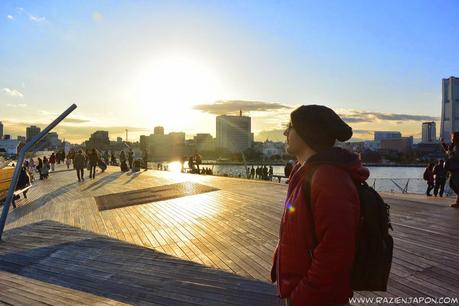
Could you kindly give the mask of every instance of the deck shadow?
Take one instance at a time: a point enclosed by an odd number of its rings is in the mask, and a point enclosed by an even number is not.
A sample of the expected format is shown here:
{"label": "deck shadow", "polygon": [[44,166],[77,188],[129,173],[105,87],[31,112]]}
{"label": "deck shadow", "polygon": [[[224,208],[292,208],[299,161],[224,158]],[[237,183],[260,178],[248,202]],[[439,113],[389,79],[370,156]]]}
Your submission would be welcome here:
{"label": "deck shadow", "polygon": [[45,282],[131,304],[200,305],[281,305],[273,285],[259,280],[244,277],[165,254],[154,250],[89,232],[57,222],[47,220],[6,231],[4,241],[0,242],[0,270]]}
{"label": "deck shadow", "polygon": [[80,183],[76,181],[59,187],[59,188],[43,195],[33,200],[29,200],[29,202],[25,203],[18,202],[18,207],[8,214],[8,218],[5,224],[10,224],[10,223],[31,213],[43,206],[47,204],[51,200],[53,200],[69,191],[69,187],[75,186]]}
{"label": "deck shadow", "polygon": [[116,172],[118,173],[113,173],[98,179],[98,180],[93,182],[84,188],[82,191],[86,191],[91,190],[89,189],[95,190],[99,189],[105,185],[114,181],[122,175],[124,173],[120,173]]}

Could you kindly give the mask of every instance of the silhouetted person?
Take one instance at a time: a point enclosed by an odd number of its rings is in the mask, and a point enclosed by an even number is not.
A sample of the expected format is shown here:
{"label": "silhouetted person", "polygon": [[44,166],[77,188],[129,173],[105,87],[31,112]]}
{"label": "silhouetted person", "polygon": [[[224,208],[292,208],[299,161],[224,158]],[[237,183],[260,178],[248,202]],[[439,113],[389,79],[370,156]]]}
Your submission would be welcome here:
{"label": "silhouetted person", "polygon": [[110,157],[111,161],[111,165],[113,166],[117,166],[117,162],[116,157],[113,151],[111,151],[111,159]]}
{"label": "silhouetted person", "polygon": [[254,179],[255,175],[255,169],[253,165],[252,166],[250,172],[250,178],[253,179]]}
{"label": "silhouetted person", "polygon": [[95,148],[93,148],[90,152],[88,158],[89,159],[90,173],[89,177],[93,179],[95,178],[96,168],[99,160],[99,156]]}
{"label": "silhouetted person", "polygon": [[49,172],[50,166],[48,158],[45,156],[43,159],[43,168],[42,166],[41,171],[43,179],[47,179],[49,175]]}
{"label": "silhouetted person", "polygon": [[190,156],[188,162],[188,167],[190,172],[193,173],[194,173],[194,170],[195,168],[193,156]]}
{"label": "silhouetted person", "polygon": [[434,195],[437,196],[438,194],[441,198],[443,196],[444,190],[445,185],[447,177],[447,173],[444,165],[444,161],[443,160],[439,160],[439,161],[435,167],[434,166],[433,172],[435,179]]}
{"label": "silhouetted person", "polygon": [[434,188],[434,175],[433,173],[434,163],[429,163],[424,172],[423,177],[425,181],[426,179],[427,184],[427,188],[426,193],[427,196],[431,196],[431,193],[430,193]]}
{"label": "silhouetted person", "polygon": [[39,156],[38,158],[38,163],[36,167],[37,170],[39,174],[39,179],[41,180],[43,179],[42,170],[41,170],[43,167],[43,162],[41,158]]}
{"label": "silhouetted person", "polygon": [[200,172],[200,166],[202,162],[202,160],[200,154],[195,154],[195,163],[198,175]]}
{"label": "silhouetted person", "polygon": [[458,208],[459,206],[459,132],[455,132],[451,134],[451,144],[446,144],[442,138],[440,140],[443,147],[447,156],[447,159],[445,163],[445,169],[450,172],[450,177],[449,184],[451,188],[456,194],[456,202],[450,205],[451,207]]}
{"label": "silhouetted person", "polygon": [[131,169],[132,171],[134,157],[134,153],[133,153],[132,149],[129,149],[128,156],[129,169]]}
{"label": "silhouetted person", "polygon": [[74,167],[77,173],[78,180],[79,182],[84,181],[84,169],[86,166],[86,160],[84,155],[83,154],[82,150],[78,150],[76,154],[74,156]]}
{"label": "silhouetted person", "polygon": [[[23,166],[21,169],[21,171],[18,180],[15,190],[20,190],[30,185],[30,178],[27,172],[27,166]],[[25,198],[27,198],[27,195],[28,189],[23,192],[24,199]],[[14,199],[18,199],[20,197],[18,194],[17,197]]]}
{"label": "silhouetted person", "polygon": [[267,180],[268,174],[268,169],[266,165],[264,165],[262,171],[262,178],[263,180]]}
{"label": "silhouetted person", "polygon": [[261,178],[261,167],[257,166],[256,171],[256,178],[259,179]]}

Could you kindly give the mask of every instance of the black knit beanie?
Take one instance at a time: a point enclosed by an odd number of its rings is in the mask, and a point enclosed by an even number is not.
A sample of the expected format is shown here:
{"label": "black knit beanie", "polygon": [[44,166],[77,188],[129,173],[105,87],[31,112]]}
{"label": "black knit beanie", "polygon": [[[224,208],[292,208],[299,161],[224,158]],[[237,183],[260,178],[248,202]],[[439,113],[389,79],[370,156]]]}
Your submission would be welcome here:
{"label": "black knit beanie", "polygon": [[331,109],[327,107],[319,105],[304,105],[299,107],[291,113],[291,122],[293,127],[297,133],[303,140],[307,144],[315,151],[322,151],[330,148],[334,145],[336,140],[344,142],[350,139],[353,135],[352,128],[348,125]]}

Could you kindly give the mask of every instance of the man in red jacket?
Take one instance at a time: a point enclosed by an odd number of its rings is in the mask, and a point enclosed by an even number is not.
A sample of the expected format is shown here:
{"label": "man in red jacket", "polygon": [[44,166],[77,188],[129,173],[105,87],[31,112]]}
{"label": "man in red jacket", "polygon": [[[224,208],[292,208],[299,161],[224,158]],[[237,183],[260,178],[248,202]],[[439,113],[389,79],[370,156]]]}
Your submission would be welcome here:
{"label": "man in red jacket", "polygon": [[[277,285],[280,296],[285,299],[286,305],[300,306],[316,306],[347,305],[353,294],[350,281],[355,252],[360,212],[359,197],[354,182],[364,182],[369,176],[368,170],[362,166],[358,156],[343,149],[334,147],[336,140],[344,142],[352,137],[352,129],[332,110],[324,106],[310,105],[300,107],[291,113],[291,120],[284,134],[287,138],[287,151],[296,157],[298,161],[289,177],[289,183],[280,230],[280,238],[275,251],[271,278]],[[305,196],[305,186],[310,186],[309,198]],[[310,185],[304,180],[312,175]]]}

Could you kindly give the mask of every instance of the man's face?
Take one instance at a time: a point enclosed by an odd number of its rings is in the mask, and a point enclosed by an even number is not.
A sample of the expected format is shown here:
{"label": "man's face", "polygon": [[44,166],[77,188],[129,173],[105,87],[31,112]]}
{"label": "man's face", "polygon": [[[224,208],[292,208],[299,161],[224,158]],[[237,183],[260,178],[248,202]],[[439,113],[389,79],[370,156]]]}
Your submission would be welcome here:
{"label": "man's face", "polygon": [[288,153],[295,156],[296,155],[301,152],[305,149],[305,144],[304,142],[295,130],[290,122],[284,132],[284,136],[288,137],[287,138],[287,145],[286,149],[287,153]]}

